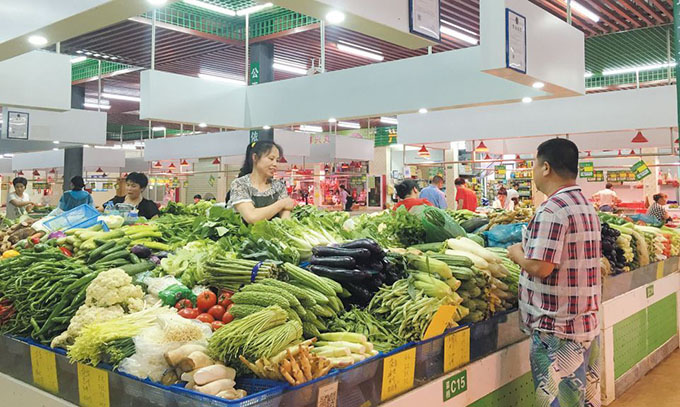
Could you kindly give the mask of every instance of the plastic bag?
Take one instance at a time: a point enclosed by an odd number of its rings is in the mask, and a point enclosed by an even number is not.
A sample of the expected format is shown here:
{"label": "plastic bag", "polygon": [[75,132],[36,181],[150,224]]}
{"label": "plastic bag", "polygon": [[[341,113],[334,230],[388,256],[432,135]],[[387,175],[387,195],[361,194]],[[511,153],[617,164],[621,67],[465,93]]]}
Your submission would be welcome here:
{"label": "plastic bag", "polygon": [[515,224],[498,225],[492,228],[491,230],[483,232],[488,244],[488,247],[501,247],[506,248],[511,245],[522,241],[522,229],[528,225],[527,223],[513,223]]}
{"label": "plastic bag", "polygon": [[459,226],[451,216],[445,211],[437,208],[424,205],[411,207],[410,213],[419,217],[426,233],[426,242],[441,242],[450,238],[454,238],[462,236],[466,236],[465,230]]}
{"label": "plastic bag", "polygon": [[195,305],[197,297],[192,291],[192,290],[181,284],[175,284],[166,288],[158,293],[158,296],[164,305],[168,306],[172,306],[176,304],[179,300],[186,299],[190,299]]}
{"label": "plastic bag", "polygon": [[659,227],[663,225],[663,223],[659,221],[659,219],[653,216],[651,216],[644,214],[634,214],[630,215],[630,217],[634,222],[638,222],[641,221],[647,224],[647,225]]}

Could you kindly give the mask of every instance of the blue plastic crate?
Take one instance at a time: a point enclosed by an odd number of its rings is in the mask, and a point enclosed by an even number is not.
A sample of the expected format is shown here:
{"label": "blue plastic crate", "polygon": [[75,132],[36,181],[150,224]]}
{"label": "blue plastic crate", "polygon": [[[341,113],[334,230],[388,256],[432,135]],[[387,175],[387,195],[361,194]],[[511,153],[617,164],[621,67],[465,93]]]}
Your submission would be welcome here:
{"label": "blue plastic crate", "polygon": [[51,231],[66,230],[74,228],[86,228],[95,225],[100,214],[96,209],[89,205],[84,204],[44,222],[44,226]]}

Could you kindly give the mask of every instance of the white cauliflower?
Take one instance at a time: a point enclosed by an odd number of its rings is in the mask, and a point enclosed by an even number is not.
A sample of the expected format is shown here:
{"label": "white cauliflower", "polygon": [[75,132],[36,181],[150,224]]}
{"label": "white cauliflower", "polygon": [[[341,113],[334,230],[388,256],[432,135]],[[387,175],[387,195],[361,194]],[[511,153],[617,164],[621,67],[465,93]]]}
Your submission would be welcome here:
{"label": "white cauliflower", "polygon": [[[131,300],[136,299],[141,300],[144,295],[143,290],[138,286],[132,285],[132,278],[124,271],[120,269],[110,269],[99,274],[86,289],[86,305],[102,307],[106,307],[119,304],[127,308]],[[137,302],[134,307],[141,309]]]}
{"label": "white cauliflower", "polygon": [[125,311],[120,305],[116,305],[108,307],[99,307],[84,305],[79,308],[74,316],[71,320],[68,329],[60,335],[53,339],[51,343],[51,347],[65,347],[74,343],[75,339],[80,335],[84,327],[95,322],[102,322],[114,319],[125,315]]}

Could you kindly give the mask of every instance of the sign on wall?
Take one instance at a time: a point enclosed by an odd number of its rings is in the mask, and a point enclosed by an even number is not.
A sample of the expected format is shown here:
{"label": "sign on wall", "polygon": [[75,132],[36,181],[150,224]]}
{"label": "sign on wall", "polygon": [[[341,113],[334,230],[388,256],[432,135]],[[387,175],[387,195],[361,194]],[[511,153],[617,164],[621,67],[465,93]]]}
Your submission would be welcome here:
{"label": "sign on wall", "polygon": [[588,182],[603,182],[604,180],[604,171],[602,170],[594,170],[593,172],[593,176],[588,178],[587,181]]}
{"label": "sign on wall", "polygon": [[8,139],[29,140],[29,113],[26,112],[8,111],[7,137]]}
{"label": "sign on wall", "polygon": [[506,67],[510,68],[519,72],[526,74],[527,68],[527,43],[526,18],[515,12],[506,8]]}
{"label": "sign on wall", "polygon": [[648,167],[646,163],[644,161],[640,160],[631,167],[631,170],[635,175],[636,180],[641,180],[646,177],[650,175],[651,175],[651,171]]}
{"label": "sign on wall", "polygon": [[259,84],[260,82],[260,66],[259,62],[252,62],[251,61],[249,74],[250,84]]}
{"label": "sign on wall", "polygon": [[410,32],[437,42],[441,41],[440,24],[440,0],[410,0],[409,5],[409,24]]}
{"label": "sign on wall", "polygon": [[589,178],[593,176],[594,174],[594,163],[592,162],[579,162],[579,177],[582,178]]}

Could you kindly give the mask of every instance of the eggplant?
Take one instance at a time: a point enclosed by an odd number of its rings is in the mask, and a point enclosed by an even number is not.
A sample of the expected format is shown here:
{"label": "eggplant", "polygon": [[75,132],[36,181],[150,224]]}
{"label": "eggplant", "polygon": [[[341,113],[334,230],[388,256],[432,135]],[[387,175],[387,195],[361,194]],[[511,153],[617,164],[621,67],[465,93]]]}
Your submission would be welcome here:
{"label": "eggplant", "polygon": [[385,256],[385,253],[378,243],[371,239],[365,238],[345,243],[340,245],[341,248],[356,249],[362,248],[366,249],[370,251],[372,255],[376,256],[381,258]]}
{"label": "eggplant", "polygon": [[372,293],[368,290],[362,286],[355,283],[343,283],[343,285],[352,295],[350,298],[353,303],[364,306],[368,305],[372,298]]}
{"label": "eggplant", "polygon": [[368,264],[368,267],[373,270],[382,271],[385,269],[384,264],[383,262],[379,260],[375,260]]}
{"label": "eggplant", "polygon": [[371,251],[365,248],[351,248],[333,247],[317,246],[312,249],[312,252],[315,256],[320,257],[348,256],[352,257],[359,262],[364,262],[368,261],[371,257]]}
{"label": "eggplant", "polygon": [[356,258],[349,256],[338,256],[322,257],[312,256],[309,262],[313,265],[318,265],[332,267],[336,268],[353,269],[356,267]]}
{"label": "eggplant", "polygon": [[130,250],[131,253],[135,254],[138,258],[142,259],[146,259],[150,257],[152,253],[151,251],[152,250],[147,247],[143,245],[134,245]]}
{"label": "eggplant", "polygon": [[350,282],[354,282],[366,279],[372,277],[369,272],[356,269],[351,270],[318,265],[310,265],[310,271],[317,275],[329,278],[335,281]]}

